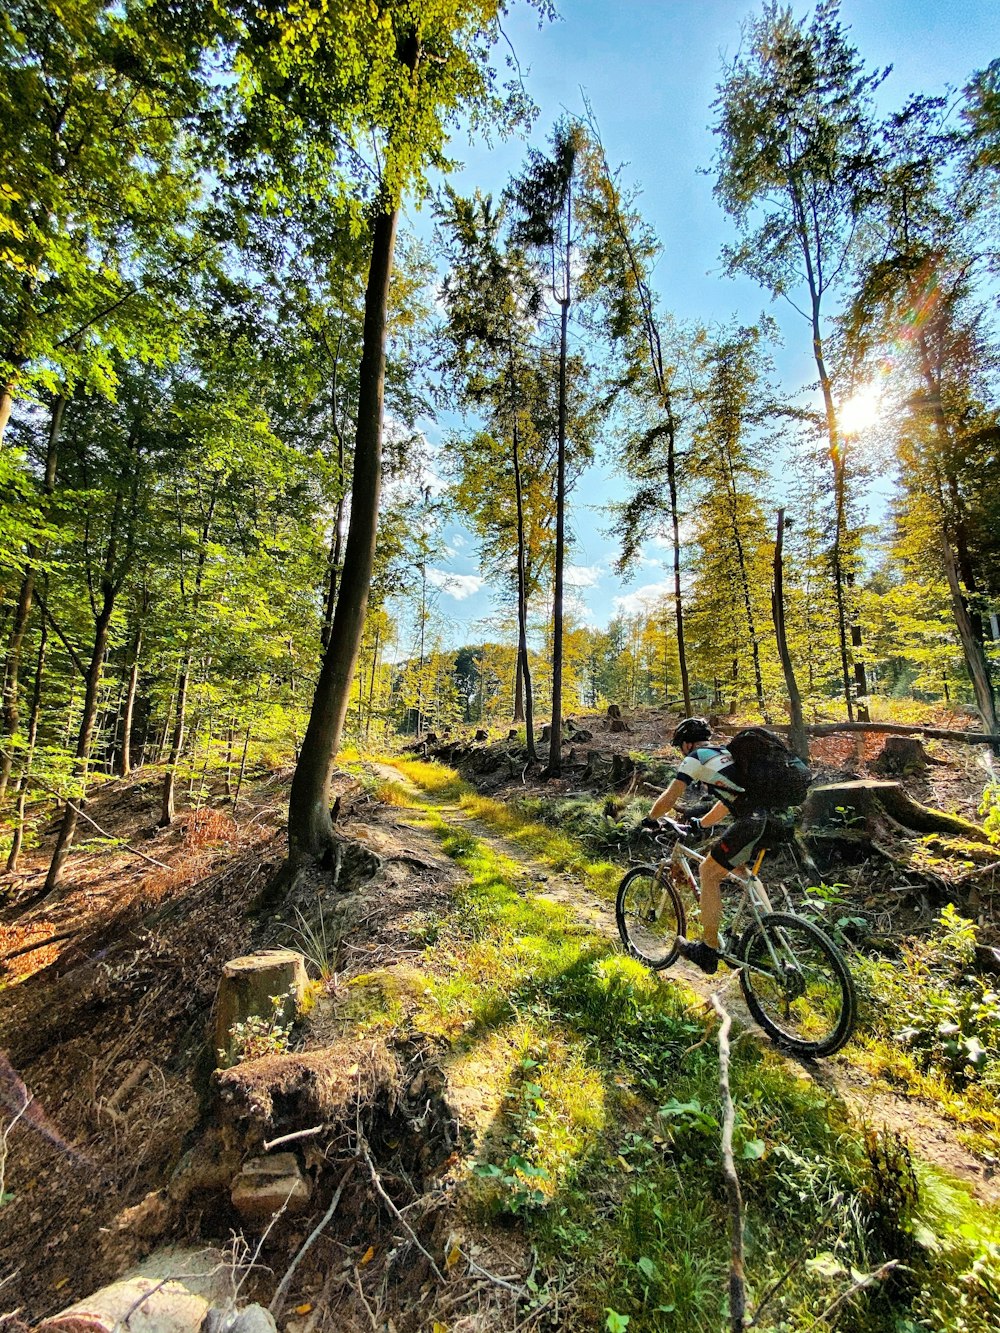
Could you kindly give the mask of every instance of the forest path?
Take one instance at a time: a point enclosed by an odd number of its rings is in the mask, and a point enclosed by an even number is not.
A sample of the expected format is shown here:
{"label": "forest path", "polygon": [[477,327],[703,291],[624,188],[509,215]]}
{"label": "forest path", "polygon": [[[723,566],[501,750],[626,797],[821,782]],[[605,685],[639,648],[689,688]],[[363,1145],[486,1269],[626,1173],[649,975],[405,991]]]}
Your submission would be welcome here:
{"label": "forest path", "polygon": [[[883,1091],[844,1054],[816,1061],[779,1053],[795,1076],[814,1083],[847,1104],[854,1122],[902,1134],[921,1159],[964,1183],[981,1201],[1000,1205],[1000,1163],[982,1160],[956,1140],[956,1125],[941,1115],[931,1103]],[[523,869],[523,879],[517,887],[520,893],[563,906],[579,924],[619,944],[614,904],[604,901],[572,873],[556,870],[463,809],[457,802],[424,790],[391,763],[378,762],[368,765],[375,774],[402,787],[418,802],[432,807],[449,826],[464,829]],[[762,1044],[769,1041],[751,1018],[738,984],[738,973],[728,971],[711,978],[681,958],[666,972],[655,974],[662,985],[683,984],[709,1005],[714,992],[740,1029]],[[400,809],[401,820],[405,822],[405,810]]]}

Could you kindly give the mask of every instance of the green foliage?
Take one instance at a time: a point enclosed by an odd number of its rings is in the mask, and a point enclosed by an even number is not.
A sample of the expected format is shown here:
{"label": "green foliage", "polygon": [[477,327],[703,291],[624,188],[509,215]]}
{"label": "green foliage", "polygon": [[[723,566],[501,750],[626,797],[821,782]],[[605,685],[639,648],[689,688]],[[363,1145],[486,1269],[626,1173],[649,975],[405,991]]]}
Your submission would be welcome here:
{"label": "green foliage", "polygon": [[989,782],[984,789],[981,803],[979,809],[979,814],[984,817],[983,824],[984,829],[993,845],[1000,844],[1000,782]]}
{"label": "green foliage", "polygon": [[934,932],[929,937],[907,940],[901,947],[900,961],[878,959],[860,962],[862,979],[870,993],[872,1019],[875,1030],[908,1050],[922,1069],[938,1071],[956,1089],[975,1082],[994,1090],[1000,1088],[1000,996],[984,978],[973,971],[976,931],[974,924],[960,917],[952,904],[943,909]]}
{"label": "green foliage", "polygon": [[[228,1032],[231,1040],[232,1063],[240,1063],[272,1055],[285,1055],[290,1048],[291,1031],[294,1025],[294,1007],[295,991],[293,987],[287,993],[269,997],[270,1013],[266,1015],[251,1015],[233,1025]],[[293,1014],[290,1020],[282,1021],[290,1000],[293,1002]],[[229,1058],[226,1051],[218,1050],[218,1058],[223,1061]]]}

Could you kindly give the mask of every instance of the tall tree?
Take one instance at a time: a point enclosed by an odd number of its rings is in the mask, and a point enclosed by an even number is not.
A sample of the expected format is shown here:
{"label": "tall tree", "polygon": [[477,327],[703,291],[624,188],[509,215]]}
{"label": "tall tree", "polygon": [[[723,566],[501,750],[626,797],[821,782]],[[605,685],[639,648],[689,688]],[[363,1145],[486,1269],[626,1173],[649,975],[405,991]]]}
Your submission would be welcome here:
{"label": "tall tree", "polygon": [[[967,172],[963,145],[947,124],[944,100],[916,97],[883,124],[878,186],[863,236],[864,246],[846,331],[848,345],[859,360],[891,357],[902,389],[899,414],[903,490],[918,509],[930,501],[939,525],[933,541],[947,582],[966,666],[986,731],[997,730],[997,706],[984,612],[1000,543],[997,539],[1000,419],[994,384],[1000,349],[990,331],[993,290],[989,279],[990,247],[983,212],[985,197],[980,181]],[[992,596],[1000,595],[1000,582],[993,582]]]}
{"label": "tall tree", "polygon": [[855,717],[855,690],[862,711],[867,690],[857,628],[850,638],[852,562],[847,460],[848,440],[838,420],[838,397],[829,365],[827,329],[830,299],[844,282],[856,228],[871,191],[874,148],[872,97],[886,72],[867,73],[839,18],[839,0],[821,0],[810,19],[795,21],[791,9],[771,2],[747,25],[745,50],[727,67],[715,106],[719,115],[713,130],[719,139],[715,195],[740,228],[740,241],[724,251],[728,271],[752,277],[775,296],[787,299],[807,323],[821,393],[834,496],[834,527],[830,558],[847,716]]}
{"label": "tall tree", "polygon": [[551,295],[559,309],[558,413],[556,471],[556,513],[553,588],[552,701],[549,757],[545,773],[552,777],[561,776],[564,594],[566,529],[568,381],[567,377],[569,316],[574,292],[574,188],[578,181],[578,158],[585,142],[582,126],[563,120],[553,132],[550,156],[533,150],[523,175],[509,186],[509,194],[518,215],[512,231],[517,242],[536,251],[549,274]]}
{"label": "tall tree", "polygon": [[[513,541],[518,639],[518,659],[514,721],[525,721],[529,758],[534,760],[533,697],[528,649],[528,603],[538,579],[538,553],[535,528],[541,472],[537,444],[545,445],[544,432],[539,436],[532,392],[540,383],[530,366],[537,361],[530,343],[540,316],[542,295],[537,279],[516,247],[502,243],[503,209],[494,208],[489,198],[462,199],[451,193],[443,220],[451,239],[449,272],[442,290],[449,317],[446,330],[462,401],[486,411],[495,434],[505,442],[504,457],[489,460],[501,464],[505,491],[512,487],[515,514]],[[489,546],[491,567],[511,554],[505,507],[491,482],[498,471],[487,463],[491,451],[474,445],[467,450],[458,445],[460,500],[480,499],[471,506]]]}
{"label": "tall tree", "polygon": [[592,187],[585,199],[590,239],[584,284],[603,302],[605,334],[621,355],[622,369],[615,390],[628,392],[640,402],[639,426],[625,433],[622,463],[632,491],[620,511],[623,547],[618,569],[628,569],[644,539],[666,524],[670,533],[674,623],[684,711],[693,712],[685,637],[680,494],[683,466],[680,444],[684,423],[677,382],[677,349],[673,345],[674,323],[662,310],[652,284],[652,271],[661,252],[660,244],[635,207],[635,197],[625,193],[604,152],[593,112],[588,114],[592,150],[588,157],[588,173]]}
{"label": "tall tree", "polygon": [[[499,34],[501,7],[495,0],[447,0],[430,10],[401,5],[382,9],[348,0],[333,5],[307,6],[290,18],[282,5],[256,10],[260,17],[252,26],[264,42],[246,46],[246,57],[260,76],[253,105],[271,123],[294,110],[289,130],[301,129],[310,140],[346,144],[367,183],[371,254],[366,289],[354,454],[352,507],[335,612],[291,789],[289,811],[289,871],[328,855],[334,835],[329,806],[329,785],[355,675],[374,560],[382,466],[382,420],[388,299],[401,197],[407,186],[421,186],[427,167],[443,164],[449,126],[463,113],[476,125],[488,117],[502,126],[524,108],[503,103],[495,92],[486,53]],[[376,161],[364,163],[359,146],[368,140],[378,145]]]}

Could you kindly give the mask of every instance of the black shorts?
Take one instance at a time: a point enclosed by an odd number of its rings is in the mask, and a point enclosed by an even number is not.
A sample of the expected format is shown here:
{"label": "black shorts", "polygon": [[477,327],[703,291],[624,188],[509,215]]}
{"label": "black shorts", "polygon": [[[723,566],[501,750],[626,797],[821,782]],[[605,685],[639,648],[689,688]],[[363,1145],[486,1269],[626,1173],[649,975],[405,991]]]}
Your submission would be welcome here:
{"label": "black shorts", "polygon": [[710,857],[727,869],[733,869],[748,862],[763,837],[767,826],[768,816],[766,811],[758,809],[739,815],[718,841],[714,843],[709,852]]}

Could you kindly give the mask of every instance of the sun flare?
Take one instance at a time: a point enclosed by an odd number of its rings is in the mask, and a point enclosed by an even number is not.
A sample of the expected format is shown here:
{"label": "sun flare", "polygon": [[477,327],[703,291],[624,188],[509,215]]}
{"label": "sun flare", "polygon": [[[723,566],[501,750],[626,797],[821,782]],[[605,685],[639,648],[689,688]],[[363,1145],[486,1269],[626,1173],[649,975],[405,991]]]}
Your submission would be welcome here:
{"label": "sun flare", "polygon": [[868,385],[861,388],[842,404],[839,414],[839,421],[842,432],[847,435],[857,434],[868,429],[878,421],[882,409],[881,394],[877,386]]}

